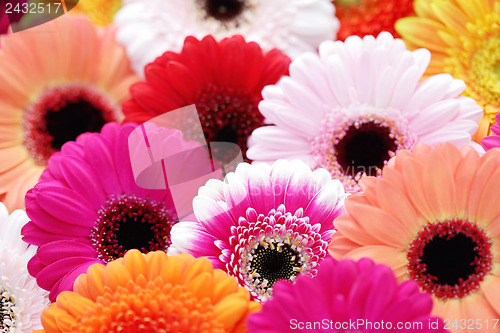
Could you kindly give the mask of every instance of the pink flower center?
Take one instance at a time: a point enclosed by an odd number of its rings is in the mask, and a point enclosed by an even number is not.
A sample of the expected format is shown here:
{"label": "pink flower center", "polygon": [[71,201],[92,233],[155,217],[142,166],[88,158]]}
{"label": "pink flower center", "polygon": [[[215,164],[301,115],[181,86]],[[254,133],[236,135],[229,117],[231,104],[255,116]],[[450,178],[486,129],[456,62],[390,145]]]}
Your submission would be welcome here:
{"label": "pink flower center", "polygon": [[[250,92],[240,89],[219,87],[212,84],[209,84],[196,95],[195,100],[201,123],[207,142],[228,142],[237,144],[242,150],[244,158],[247,150],[247,140],[252,131],[263,124],[263,117],[258,110],[258,104],[261,99],[259,95],[255,96]],[[222,161],[228,152],[214,150],[212,153],[214,157]],[[235,156],[233,152],[230,152],[231,156]]]}
{"label": "pink flower center", "polygon": [[138,249],[144,253],[160,250],[166,251],[171,243],[170,232],[172,227],[178,220],[175,214],[158,203],[150,200],[140,198],[133,196],[122,195],[122,196],[110,199],[107,203],[98,213],[98,219],[95,226],[92,230],[90,236],[92,244],[96,249],[98,253],[98,258],[106,262],[122,257],[129,249]]}
{"label": "pink flower center", "polygon": [[424,291],[431,293],[440,299],[461,298],[478,289],[483,279],[492,270],[492,263],[491,242],[483,230],[473,223],[461,220],[452,220],[450,221],[433,223],[426,226],[411,243],[407,254],[408,262],[408,270],[412,279],[416,281]]}
{"label": "pink flower center", "polygon": [[35,162],[41,165],[45,165],[52,154],[60,150],[63,144],[69,141],[74,141],[78,135],[87,132],[99,132],[105,123],[118,120],[117,116],[118,108],[105,96],[94,88],[86,85],[75,84],[71,85],[59,86],[45,89],[33,103],[26,108],[23,121],[24,135],[24,145]]}
{"label": "pink flower center", "polygon": [[246,218],[240,218],[237,227],[232,229],[232,235],[229,241],[234,254],[223,257],[222,261],[226,263],[228,272],[235,274],[241,284],[249,290],[253,298],[262,302],[268,299],[272,294],[272,287],[277,280],[287,280],[294,281],[298,274],[307,274],[312,276],[316,275],[316,266],[325,256],[328,243],[323,240],[319,231],[320,225],[310,225],[308,217],[302,217],[303,210],[299,209],[294,215],[285,211],[285,206],[281,205],[277,210],[271,210],[267,216],[262,214],[258,215],[253,208],[247,209]]}

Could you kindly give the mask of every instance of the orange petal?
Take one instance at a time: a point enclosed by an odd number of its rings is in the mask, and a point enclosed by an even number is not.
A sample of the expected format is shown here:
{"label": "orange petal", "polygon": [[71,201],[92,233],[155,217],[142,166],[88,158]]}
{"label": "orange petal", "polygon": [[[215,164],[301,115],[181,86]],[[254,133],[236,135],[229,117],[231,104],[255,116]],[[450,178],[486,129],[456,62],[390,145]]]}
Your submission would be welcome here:
{"label": "orange petal", "polygon": [[76,280],[74,284],[74,291],[80,294],[84,295],[94,301],[96,301],[98,297],[104,293],[104,265],[100,264],[94,264],[89,267],[85,275],[80,275]]}
{"label": "orange petal", "polygon": [[131,275],[134,280],[140,275],[147,276],[147,264],[145,259],[145,255],[138,250],[133,249],[128,251],[124,257],[123,263]]}
{"label": "orange petal", "polygon": [[118,259],[107,263],[104,269],[104,285],[110,288],[114,291],[120,286],[126,286],[127,282],[131,281],[132,277],[128,270],[124,267],[122,259]]}
{"label": "orange petal", "polygon": [[226,330],[231,330],[233,327],[241,318],[246,313],[248,305],[248,301],[244,299],[238,294],[232,294],[221,301],[214,306],[214,314],[216,319],[223,324]]}

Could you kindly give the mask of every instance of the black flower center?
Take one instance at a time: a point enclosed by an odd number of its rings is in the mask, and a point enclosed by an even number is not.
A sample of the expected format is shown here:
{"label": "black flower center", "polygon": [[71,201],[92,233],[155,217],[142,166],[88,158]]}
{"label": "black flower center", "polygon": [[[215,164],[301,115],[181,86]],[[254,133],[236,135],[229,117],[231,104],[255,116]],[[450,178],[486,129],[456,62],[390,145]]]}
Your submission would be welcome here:
{"label": "black flower center", "polygon": [[15,305],[13,297],[8,294],[5,290],[0,290],[0,306],[1,310],[0,317],[0,327],[2,332],[10,332],[15,325],[16,317],[13,311]]}
{"label": "black flower center", "polygon": [[208,15],[220,21],[229,21],[235,18],[240,15],[243,11],[245,7],[245,0],[205,0],[205,9]]}
{"label": "black flower center", "polygon": [[258,272],[258,280],[267,280],[267,287],[271,287],[278,280],[283,279],[288,280],[297,275],[300,269],[299,258],[296,251],[292,250],[289,245],[286,244],[280,247],[275,246],[269,247],[259,246],[256,250],[253,256],[254,258],[251,265],[252,271]]}
{"label": "black flower center", "polygon": [[461,297],[478,288],[485,275],[491,270],[492,264],[491,245],[483,230],[470,222],[458,221],[449,221],[449,222],[429,224],[411,244],[408,254],[410,275],[418,282],[424,290],[430,292],[443,299],[455,297]]}
{"label": "black flower center", "polygon": [[171,243],[170,234],[171,228],[178,220],[175,214],[158,203],[145,199],[125,195],[120,197],[111,199],[99,212],[98,219],[95,226],[92,231],[90,237],[93,245],[97,250],[99,259],[107,262],[122,257],[129,249],[138,249],[144,253],[159,250],[166,250]]}
{"label": "black flower center", "polygon": [[345,175],[355,176],[359,173],[365,173],[370,176],[376,176],[379,169],[383,168],[384,164],[390,157],[390,152],[396,152],[397,145],[391,133],[390,128],[371,122],[359,124],[354,124],[349,127],[344,136],[335,146],[335,156]]}
{"label": "black flower center", "polygon": [[87,132],[99,132],[106,122],[116,121],[116,106],[103,94],[92,87],[76,84],[45,89],[35,101],[26,108],[23,121],[24,135],[24,145],[29,152],[34,161],[41,165],[45,165],[52,154],[60,150],[66,142],[73,141],[81,134]]}
{"label": "black flower center", "polygon": [[91,103],[85,100],[78,100],[78,101],[66,103],[62,108],[47,110],[44,118],[46,125],[47,132],[52,136],[51,146],[59,151],[63,144],[69,141],[74,141],[78,135],[87,132],[99,132],[106,122],[102,111]]}

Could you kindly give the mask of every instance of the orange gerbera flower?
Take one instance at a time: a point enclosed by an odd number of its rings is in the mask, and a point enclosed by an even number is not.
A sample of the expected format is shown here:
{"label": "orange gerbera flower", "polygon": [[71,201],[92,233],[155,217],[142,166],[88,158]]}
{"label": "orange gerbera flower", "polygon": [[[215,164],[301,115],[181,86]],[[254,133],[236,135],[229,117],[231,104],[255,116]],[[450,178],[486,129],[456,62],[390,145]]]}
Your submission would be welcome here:
{"label": "orange gerbera flower", "polygon": [[401,34],[409,49],[426,48],[432,52],[432,58],[426,74],[431,75],[445,72],[465,81],[467,85],[464,95],[472,97],[484,110],[484,117],[479,123],[480,127],[474,138],[478,143],[485,136],[491,133],[489,129],[495,121],[495,115],[500,104],[500,31],[500,1],[496,0],[415,0],[414,6],[417,16],[404,18],[396,22],[396,30]]}
{"label": "orange gerbera flower", "polygon": [[57,299],[42,315],[43,332],[120,332],[139,333],[162,332],[205,332],[209,333],[238,332],[247,332],[245,322],[248,315],[260,309],[260,304],[252,301],[247,290],[238,286],[237,281],[220,270],[214,270],[207,258],[196,259],[190,255],[167,256],[165,252],[159,251],[143,254],[137,250],[130,250],[121,258],[104,265],[98,264],[89,267],[86,274],[80,275],[75,282],[73,292],[62,292]]}
{"label": "orange gerbera flower", "polygon": [[336,7],[336,16],[340,19],[341,25],[336,39],[344,41],[349,35],[356,35],[362,37],[366,35],[372,35],[376,36],[383,31],[388,31],[395,37],[399,37],[394,28],[395,22],[400,18],[414,14],[413,5],[413,0],[334,0],[333,2]]}
{"label": "orange gerbera flower", "polygon": [[337,218],[333,223],[339,231],[331,237],[330,252],[335,258],[353,258],[370,257],[379,263],[385,263],[393,269],[399,280],[411,279],[417,282],[422,290],[428,292],[433,296],[434,304],[433,314],[440,316],[451,323],[458,319],[457,327],[450,326],[456,332],[466,332],[459,320],[466,318],[478,319],[485,328],[489,319],[489,329],[493,332],[500,332],[500,327],[493,328],[495,322],[490,320],[500,317],[500,198],[498,190],[500,186],[500,149],[495,148],[480,156],[473,148],[466,146],[460,150],[451,144],[444,144],[432,149],[425,145],[418,145],[412,153],[401,151],[384,167],[381,178],[367,177],[360,181],[365,194],[350,195],[345,204],[348,214]]}
{"label": "orange gerbera flower", "polygon": [[56,19],[31,29],[2,37],[0,55],[0,134],[0,198],[10,210],[24,207],[24,197],[27,189],[32,188],[47,165],[48,158],[66,142],[74,139],[83,132],[98,132],[105,123],[111,121],[121,121],[123,117],[120,108],[121,103],[129,97],[128,87],[137,79],[131,70],[124,49],[114,40],[115,28],[109,28],[97,31],[85,16],[64,15]]}

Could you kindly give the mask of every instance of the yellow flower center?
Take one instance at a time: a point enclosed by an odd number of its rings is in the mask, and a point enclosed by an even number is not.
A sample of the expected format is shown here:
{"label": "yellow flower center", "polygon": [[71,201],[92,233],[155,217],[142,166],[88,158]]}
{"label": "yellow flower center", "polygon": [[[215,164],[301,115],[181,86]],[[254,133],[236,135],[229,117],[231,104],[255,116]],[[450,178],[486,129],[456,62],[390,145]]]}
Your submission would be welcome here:
{"label": "yellow flower center", "polygon": [[120,286],[114,291],[108,288],[102,295],[98,297],[94,306],[84,314],[79,323],[73,327],[73,332],[119,332],[142,333],[157,332],[161,333],[176,332],[194,332],[221,333],[225,332],[223,324],[215,319],[214,308],[209,298],[200,299],[194,296],[184,285],[173,285],[164,281],[160,276],[153,281],[148,281],[141,275],[135,281],[128,281],[125,287]]}

